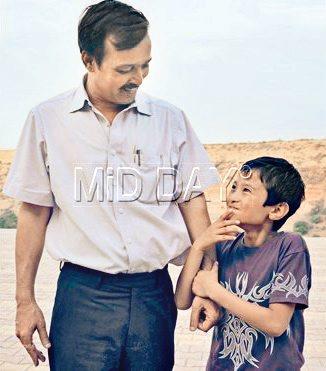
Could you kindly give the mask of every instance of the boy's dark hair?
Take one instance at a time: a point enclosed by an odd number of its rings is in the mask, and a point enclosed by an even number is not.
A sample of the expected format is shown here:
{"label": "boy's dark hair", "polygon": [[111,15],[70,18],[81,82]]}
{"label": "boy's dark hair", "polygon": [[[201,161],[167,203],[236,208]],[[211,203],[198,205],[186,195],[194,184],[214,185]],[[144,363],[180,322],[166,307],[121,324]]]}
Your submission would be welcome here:
{"label": "boy's dark hair", "polygon": [[113,44],[117,50],[131,49],[140,43],[144,38],[148,31],[149,22],[143,14],[132,7],[119,1],[111,0],[105,0],[87,7],[84,12],[78,26],[78,43],[80,52],[85,51],[91,56],[95,58],[96,62],[100,66],[103,60],[105,51],[104,48],[104,41],[107,36],[113,36]]}
{"label": "boy's dark hair", "polygon": [[281,220],[274,221],[272,231],[277,231],[286,221],[289,217],[295,213],[304,199],[305,193],[305,186],[300,174],[295,167],[286,160],[282,158],[266,157],[261,157],[248,161],[242,165],[241,172],[247,173],[251,170],[258,170],[261,180],[265,186],[268,193],[268,197],[263,206],[272,206],[285,201],[289,206],[289,212]]}

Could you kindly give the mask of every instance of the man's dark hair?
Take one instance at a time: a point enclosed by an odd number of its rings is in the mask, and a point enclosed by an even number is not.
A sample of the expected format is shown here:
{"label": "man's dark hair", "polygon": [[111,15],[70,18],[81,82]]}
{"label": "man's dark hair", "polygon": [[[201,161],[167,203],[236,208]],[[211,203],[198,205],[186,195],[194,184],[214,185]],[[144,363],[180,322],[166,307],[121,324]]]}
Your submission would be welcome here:
{"label": "man's dark hair", "polygon": [[258,170],[261,180],[265,186],[268,193],[267,198],[263,206],[272,206],[285,201],[289,206],[289,212],[281,220],[274,221],[272,230],[276,231],[283,225],[290,216],[294,214],[299,207],[305,196],[305,186],[300,174],[295,167],[286,160],[282,158],[266,157],[261,157],[248,161],[242,165],[241,172],[246,173],[251,170]]}
{"label": "man's dark hair", "polygon": [[95,58],[96,62],[100,67],[105,53],[104,42],[107,36],[112,36],[112,42],[117,50],[131,49],[140,43],[144,38],[148,31],[149,22],[143,14],[132,7],[119,1],[109,0],[105,0],[87,7],[78,25],[78,43],[80,52],[85,51],[91,56]]}

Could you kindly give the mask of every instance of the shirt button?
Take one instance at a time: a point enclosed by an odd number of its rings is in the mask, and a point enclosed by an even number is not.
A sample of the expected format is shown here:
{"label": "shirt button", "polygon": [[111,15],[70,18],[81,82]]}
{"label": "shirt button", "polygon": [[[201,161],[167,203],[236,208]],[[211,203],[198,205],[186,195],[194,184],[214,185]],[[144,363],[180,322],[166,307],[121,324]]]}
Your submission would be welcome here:
{"label": "shirt button", "polygon": [[131,239],[127,239],[127,243],[130,244],[132,243],[132,240]]}
{"label": "shirt button", "polygon": [[111,155],[114,156],[116,155],[116,151],[115,150],[111,150]]}
{"label": "shirt button", "polygon": [[120,214],[123,214],[124,212],[125,211],[121,208],[118,210]]}

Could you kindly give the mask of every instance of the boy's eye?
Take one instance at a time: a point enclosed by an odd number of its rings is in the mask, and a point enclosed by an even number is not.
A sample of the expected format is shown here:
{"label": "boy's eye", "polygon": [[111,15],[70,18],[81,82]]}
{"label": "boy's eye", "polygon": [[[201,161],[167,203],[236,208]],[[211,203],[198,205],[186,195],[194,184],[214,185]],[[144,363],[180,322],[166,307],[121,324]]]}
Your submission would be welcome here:
{"label": "boy's eye", "polygon": [[143,64],[142,68],[145,69],[149,68],[149,64],[148,63],[144,65]]}
{"label": "boy's eye", "polygon": [[235,190],[236,188],[236,184],[234,182],[231,187],[232,190]]}
{"label": "boy's eye", "polygon": [[248,188],[244,188],[243,191],[246,192],[252,193],[250,192],[252,191]]}

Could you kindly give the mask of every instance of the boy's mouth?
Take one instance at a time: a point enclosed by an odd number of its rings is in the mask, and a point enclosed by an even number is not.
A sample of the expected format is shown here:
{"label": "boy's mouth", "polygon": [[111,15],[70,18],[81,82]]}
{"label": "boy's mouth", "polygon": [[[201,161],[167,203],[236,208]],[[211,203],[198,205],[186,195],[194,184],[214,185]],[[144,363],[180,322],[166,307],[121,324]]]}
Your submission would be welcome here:
{"label": "boy's mouth", "polygon": [[232,206],[228,205],[228,209],[232,211],[239,211],[239,209],[234,207],[235,206]]}

